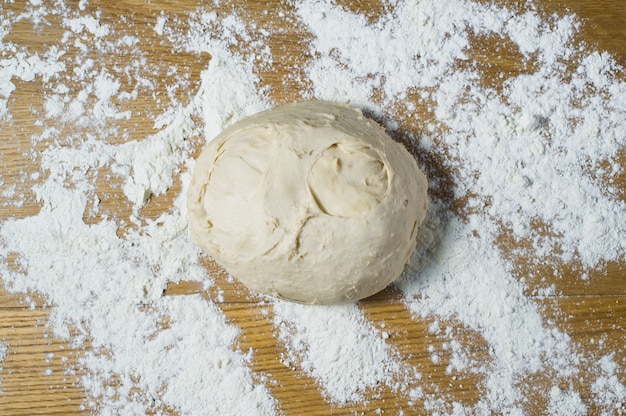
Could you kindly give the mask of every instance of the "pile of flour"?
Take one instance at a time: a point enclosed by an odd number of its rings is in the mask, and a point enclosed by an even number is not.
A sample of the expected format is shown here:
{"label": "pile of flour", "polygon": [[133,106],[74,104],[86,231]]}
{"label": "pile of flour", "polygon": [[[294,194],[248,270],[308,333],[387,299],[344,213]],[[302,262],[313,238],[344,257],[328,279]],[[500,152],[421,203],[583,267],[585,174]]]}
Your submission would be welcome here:
{"label": "pile of flour", "polygon": [[[407,397],[411,412],[462,414],[522,414],[529,394],[545,397],[551,415],[625,412],[624,365],[612,355],[590,354],[544,318],[538,305],[527,293],[553,295],[557,289],[533,276],[538,267],[556,272],[565,264],[574,266],[583,280],[607,261],[624,261],[626,239],[625,202],[610,179],[624,172],[618,156],[626,144],[626,86],[619,67],[608,54],[595,52],[574,41],[580,24],[575,16],[547,16],[531,8],[523,11],[470,1],[388,2],[374,19],[328,1],[305,0],[267,11],[264,22],[249,22],[237,7],[204,5],[188,17],[157,15],[152,36],[172,43],[175,50],[212,55],[196,94],[180,103],[173,92],[189,85],[185,75],[170,87],[169,107],[153,116],[156,133],[143,138],[106,126],[138,116],[126,107],[158,82],[145,63],[137,27],[115,28],[82,1],[77,6],[30,1],[21,12],[0,11],[0,123],[12,124],[11,97],[22,85],[42,81],[41,110],[32,115],[41,132],[23,146],[38,168],[15,176],[17,181],[36,183],[32,191],[42,207],[37,215],[4,219],[0,225],[0,268],[5,288],[14,294],[40,292],[51,306],[50,330],[80,350],[88,340],[91,348],[79,357],[79,365],[87,371],[80,381],[88,397],[84,408],[104,414],[140,414],[169,407],[182,414],[275,414],[281,406],[271,394],[270,375],[254,373],[249,367],[254,354],[236,349],[240,329],[228,322],[216,302],[197,295],[162,296],[167,283],[189,280],[203,282],[206,289],[217,284],[200,264],[200,254],[188,238],[184,194],[197,137],[212,138],[229,123],[273,105],[274,90],[262,78],[280,64],[292,100],[315,98],[346,102],[364,109],[418,154],[418,161],[430,180],[432,208],[419,236],[420,247],[396,287],[415,320],[431,320],[430,333],[446,347],[428,349],[434,363],[450,355],[446,373],[452,377],[479,374],[483,395],[477,403],[450,402],[447,395],[406,362],[388,340],[394,336],[369,321],[360,306],[311,307],[272,300],[277,337],[286,347],[285,366],[296,366],[316,381],[327,400],[336,406],[365,401],[387,389]],[[521,67],[533,68],[516,74],[503,73],[495,84],[470,59],[486,38],[513,48]],[[98,216],[97,173],[106,171],[123,181],[122,191],[131,210],[127,220]],[[36,29],[58,21],[63,26],[64,37],[41,52],[6,40],[15,24],[27,22]],[[172,208],[155,219],[146,218],[141,209],[151,198],[165,193],[177,179],[184,185]],[[282,62],[272,49],[287,27],[297,28],[308,36],[293,40],[308,53]],[[479,334],[489,347],[490,362],[476,361],[449,322]],[[526,376],[549,372],[554,382],[548,391],[534,391],[520,383]],[[19,207],[25,198],[14,190],[19,183],[1,183],[2,204]],[[573,381],[581,378],[591,386],[591,396],[583,397]],[[105,58],[121,49],[128,53],[118,65]],[[71,136],[56,127],[64,123],[80,127]],[[503,235],[514,243],[511,250],[502,251]]]}

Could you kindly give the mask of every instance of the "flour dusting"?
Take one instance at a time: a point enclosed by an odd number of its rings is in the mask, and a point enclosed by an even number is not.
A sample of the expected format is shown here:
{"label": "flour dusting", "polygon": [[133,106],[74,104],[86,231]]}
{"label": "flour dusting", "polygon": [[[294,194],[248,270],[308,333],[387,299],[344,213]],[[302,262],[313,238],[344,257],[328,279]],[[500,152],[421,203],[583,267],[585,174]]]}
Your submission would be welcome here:
{"label": "flour dusting", "polygon": [[[289,355],[286,363],[298,363],[305,372],[319,381],[331,400],[340,404],[365,400],[364,394],[383,383],[393,388],[402,370],[394,353],[385,342],[383,333],[368,323],[355,304],[338,306],[324,306],[314,307],[282,301],[274,302],[275,324],[279,331],[279,337],[287,344]],[[337,337],[337,328],[341,328],[342,335]]]}
{"label": "flour dusting", "polygon": [[[537,412],[555,415],[626,414],[624,348],[612,352],[599,335],[595,352],[571,339],[566,327],[546,318],[547,300],[558,299],[564,289],[557,276],[568,267],[581,283],[595,277],[610,262],[622,265],[626,258],[626,203],[619,179],[624,177],[623,153],[626,146],[626,85],[623,68],[608,54],[577,41],[583,22],[571,14],[547,14],[530,3],[522,8],[463,0],[383,1],[374,17],[328,0],[285,2],[251,21],[246,5],[205,4],[186,14],[152,10],[149,31],[130,17],[122,24],[112,21],[105,7],[34,1],[22,6],[7,4],[0,13],[0,121],[9,141],[19,142],[0,178],[0,206],[13,214],[0,219],[0,272],[4,288],[32,308],[41,307],[30,296],[38,292],[50,308],[49,331],[79,351],[76,366],[66,362],[67,371],[85,370],[79,380],[86,397],[80,408],[94,414],[274,415],[288,408],[278,399],[281,381],[254,366],[257,350],[241,351],[242,329],[226,317],[221,279],[208,273],[203,256],[189,238],[184,194],[197,150],[231,123],[285,100],[322,99],[348,103],[363,110],[407,146],[429,178],[431,208],[418,236],[419,244],[389,303],[401,308],[415,325],[428,327],[421,339],[406,339],[418,356],[403,356],[401,338],[367,313],[368,304],[315,307],[267,299],[277,344],[285,349],[280,362],[313,380],[330,409],[342,411],[394,396],[399,414],[525,414]],[[17,24],[39,33],[53,27],[58,35],[36,48],[13,40]],[[154,64],[146,51],[153,41],[186,58]],[[198,282],[206,290],[201,294],[165,295],[169,286],[184,281]],[[454,388],[463,389],[466,382],[480,395],[476,400],[454,401]],[[15,121],[23,122],[24,95],[28,93],[29,136],[22,136]],[[499,53],[516,62],[515,69],[494,74]],[[184,59],[203,61],[203,71],[194,78]],[[172,201],[155,216],[149,212],[157,200],[167,197]],[[0,342],[0,373],[9,342]],[[428,374],[423,359],[446,375]],[[138,120],[148,120],[153,129],[137,129]],[[136,110],[148,96],[147,111]],[[0,157],[7,158],[8,145],[0,148]],[[492,63],[480,54],[491,50]],[[465,342],[471,334],[478,344]]]}
{"label": "flour dusting", "polygon": [[[3,367],[4,362],[6,358],[8,349],[8,345],[4,343],[0,343],[0,374],[2,373]],[[2,394],[3,393],[1,387],[0,390],[0,394]],[[2,378],[0,376],[0,383],[2,382]]]}

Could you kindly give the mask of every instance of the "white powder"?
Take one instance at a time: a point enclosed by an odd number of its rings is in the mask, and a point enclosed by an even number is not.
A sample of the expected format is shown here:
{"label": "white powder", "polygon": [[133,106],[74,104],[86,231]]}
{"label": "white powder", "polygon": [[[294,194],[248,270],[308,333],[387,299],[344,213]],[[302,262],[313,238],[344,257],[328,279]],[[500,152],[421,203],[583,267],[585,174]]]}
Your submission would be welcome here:
{"label": "white powder", "polygon": [[[402,372],[396,356],[384,340],[384,335],[367,321],[356,305],[312,307],[283,301],[274,301],[275,324],[279,330],[280,339],[287,345],[289,353],[288,364],[296,363],[309,375],[318,380],[331,400],[340,404],[365,400],[365,393],[369,393],[373,388],[385,385],[393,387]],[[341,328],[341,337],[337,333],[337,328]]]}
{"label": "white powder", "polygon": [[[302,88],[295,96],[349,102],[370,112],[394,133],[423,154],[418,160],[430,176],[432,210],[420,232],[420,247],[397,286],[415,320],[435,319],[428,332],[444,341],[442,349],[428,348],[430,361],[444,366],[449,377],[479,374],[482,397],[472,405],[455,402],[420,376],[421,368],[410,368],[391,345],[394,337],[370,323],[357,305],[318,308],[272,300],[278,337],[288,350],[285,361],[314,379],[333,406],[368,401],[386,387],[409,399],[410,413],[456,414],[525,414],[529,393],[545,397],[550,415],[584,414],[593,408],[606,415],[625,413],[624,363],[611,354],[599,357],[583,349],[543,317],[540,307],[524,293],[559,294],[552,284],[532,281],[515,267],[517,262],[529,262],[528,269],[548,263],[556,272],[565,264],[573,264],[584,277],[607,261],[625,261],[626,207],[608,179],[624,171],[616,156],[626,146],[626,83],[615,74],[623,73],[609,55],[588,50],[572,41],[580,23],[572,16],[551,16],[460,0],[444,2],[432,0],[390,3],[375,21],[330,2],[306,0],[273,12],[278,20],[267,23],[248,22],[242,9],[218,13],[209,6],[192,14],[188,22],[161,13],[152,32],[172,42],[178,49],[212,55],[197,94],[184,104],[174,101],[153,118],[157,132],[134,141],[109,124],[138,116],[122,107],[159,83],[138,46],[140,37],[130,26],[121,34],[81,1],[77,8],[59,3],[48,7],[34,0],[20,16],[7,12],[0,20],[0,122],[11,123],[10,101],[17,87],[13,81],[44,81],[39,120],[43,133],[32,138],[32,144],[41,146],[33,190],[43,207],[37,215],[0,222],[0,259],[17,253],[16,267],[0,262],[4,285],[13,293],[41,292],[53,307],[49,325],[55,334],[81,349],[88,339],[91,347],[78,362],[87,371],[81,381],[88,397],[84,408],[102,414],[138,414],[170,408],[182,414],[275,414],[277,406],[263,380],[267,376],[250,370],[252,355],[235,349],[238,332],[212,300],[196,296],[163,297],[167,283],[188,280],[216,285],[199,262],[199,253],[188,237],[183,193],[193,164],[190,139],[201,132],[209,140],[230,123],[272,105],[271,91],[257,74],[274,72],[273,36],[283,34],[282,24],[294,25],[311,34],[308,56],[281,70],[303,75],[304,79],[285,78]],[[87,224],[82,219],[96,197],[95,173],[106,166],[120,180],[131,210],[132,226],[120,238],[115,217]],[[481,47],[480,37],[496,38],[519,53],[519,68],[536,68],[516,74],[504,74],[493,87],[470,56]],[[3,42],[14,22],[28,20],[36,27],[52,15],[63,16],[64,38],[41,54],[32,54],[26,46]],[[141,209],[153,196],[165,193],[177,177],[184,185],[173,207],[154,221],[144,217]],[[490,361],[481,363],[444,323],[452,321],[478,334],[488,344]],[[550,372],[553,385],[547,391],[527,391],[525,377]],[[105,57],[122,48],[133,58],[113,68]],[[2,183],[7,204],[23,200],[12,183]],[[562,386],[584,377],[591,381],[590,394]],[[499,248],[500,236],[509,235],[517,244],[505,257]],[[70,137],[63,137],[56,124],[64,121],[81,128]],[[181,22],[190,27],[184,34],[176,29]]]}
{"label": "white powder", "polygon": [[[451,154],[444,161],[456,171],[455,197],[470,197],[469,205],[482,204],[487,196],[492,200],[487,214],[497,218],[519,238],[529,237],[531,220],[540,219],[549,223],[556,238],[548,238],[546,251],[555,252],[558,245],[566,262],[575,257],[588,266],[595,266],[602,258],[618,258],[625,253],[626,227],[619,214],[626,211],[626,203],[610,197],[585,174],[585,169],[594,169],[601,161],[610,160],[625,143],[626,119],[622,116],[626,103],[626,84],[610,77],[616,69],[608,56],[593,52],[583,58],[569,82],[563,82],[562,65],[557,59],[574,54],[571,36],[576,24],[570,16],[543,23],[535,13],[526,13],[513,19],[509,10],[462,1],[401,3],[395,12],[382,17],[373,25],[368,25],[365,18],[353,15],[338,7],[323,7],[320,2],[302,2],[299,9],[300,16],[316,36],[313,45],[322,56],[309,69],[317,97],[335,100],[353,96],[352,87],[360,90],[356,104],[372,102],[377,89],[383,87],[385,108],[392,108],[411,90],[423,91],[438,85],[430,97],[436,104],[435,113],[449,132],[437,135]],[[509,37],[525,55],[538,52],[542,65],[537,73],[504,79],[507,98],[481,86],[481,75],[477,70],[452,72],[456,63],[467,59],[467,51],[473,48],[469,36],[469,31],[482,35],[496,34]],[[366,76],[373,76],[374,81],[360,82]],[[519,64],[529,64],[531,58],[525,57]],[[622,169],[616,162],[611,168],[618,171]],[[351,82],[345,83],[346,74],[351,74]],[[572,173],[581,180],[570,181]],[[483,156],[488,148],[489,158]]]}
{"label": "white powder", "polygon": [[[486,373],[487,395],[473,408],[521,413],[523,400],[515,381],[521,374],[544,371],[547,362],[565,377],[577,372],[581,358],[567,335],[546,326],[536,305],[523,294],[527,287],[513,274],[513,265],[498,253],[496,239],[506,229],[518,239],[533,238],[532,249],[519,251],[517,255],[538,263],[551,262],[557,269],[562,262],[579,261],[585,267],[597,266],[602,259],[624,259],[626,237],[625,202],[610,196],[586,172],[605,161],[612,161],[626,143],[626,85],[610,75],[618,70],[608,56],[590,52],[574,70],[572,79],[565,83],[560,60],[575,54],[570,39],[577,24],[571,16],[542,21],[536,13],[526,13],[511,19],[512,11],[463,1],[403,3],[371,25],[362,17],[325,2],[299,2],[299,15],[316,36],[312,45],[321,56],[308,69],[316,97],[334,100],[350,100],[369,109],[393,109],[409,90],[423,92],[425,99],[435,102],[434,112],[438,120],[428,127],[436,136],[420,138],[420,146],[433,153],[444,143],[442,159],[453,171],[456,199],[467,198],[466,214],[477,210],[481,214],[462,219],[446,218],[446,201],[434,201],[432,231],[423,226],[423,233],[437,233],[432,260],[426,265],[415,264],[398,285],[405,293],[407,306],[418,316],[436,315],[461,320],[465,325],[480,332],[490,345],[494,361]],[[516,44],[528,63],[530,54],[538,54],[541,66],[537,73],[504,79],[506,98],[482,86],[479,71],[454,71],[454,66],[472,49],[470,31],[477,34],[497,33]],[[550,235],[540,237],[530,225],[537,218],[549,225]],[[372,103],[382,87],[382,106]],[[623,168],[615,161],[610,164],[615,173]],[[413,262],[423,262],[427,256],[417,254]],[[487,197],[490,202],[488,209],[483,209]]]}
{"label": "white powder", "polygon": [[[0,374],[2,373],[3,367],[4,362],[6,358],[8,349],[8,345],[0,342]],[[0,385],[0,394],[4,393],[2,392],[1,383]],[[0,383],[2,382],[2,378],[0,376]]]}
{"label": "white powder", "polygon": [[[198,261],[198,251],[187,236],[184,197],[179,197],[173,209],[153,221],[139,218],[141,208],[151,194],[162,194],[172,183],[173,175],[181,164],[189,162],[187,139],[195,128],[190,118],[199,114],[202,92],[188,106],[180,108],[166,128],[142,140],[113,145],[91,134],[69,146],[52,142],[41,155],[41,168],[48,173],[46,180],[33,188],[42,207],[39,214],[27,218],[4,221],[0,228],[2,243],[0,255],[4,259],[11,253],[19,253],[19,270],[13,270],[4,262],[1,266],[4,284],[13,292],[42,292],[53,306],[50,325],[56,336],[69,340],[80,349],[88,339],[92,348],[79,358],[79,365],[89,370],[81,381],[89,397],[84,407],[102,414],[140,414],[169,407],[183,414],[274,414],[274,400],[263,385],[253,381],[249,365],[250,356],[233,349],[239,330],[226,322],[224,315],[212,302],[198,296],[162,297],[166,284],[184,279],[212,283]],[[89,226],[82,221],[88,200],[95,188],[88,172],[106,165],[125,179],[124,192],[132,205],[137,228],[128,230],[123,239],[117,235],[118,224],[106,219]],[[120,83],[109,72],[99,71],[75,73],[76,80],[90,80],[88,88],[96,99],[90,102],[77,98],[88,117],[99,125],[108,118],[120,118],[111,98],[120,94]],[[102,39],[110,33],[90,17],[69,22],[73,31],[81,33],[84,29]],[[63,117],[60,108],[65,91],[61,87],[60,94],[47,96],[46,118]],[[17,59],[10,76],[23,76],[26,67]],[[34,76],[52,77],[56,73],[50,67],[32,72]],[[202,86],[210,93],[224,94],[210,80]]]}
{"label": "white powder", "polygon": [[[473,216],[465,223],[453,217],[447,225],[438,224],[437,230],[444,234],[435,254],[427,265],[418,264],[423,257],[418,254],[413,256],[412,268],[398,284],[405,294],[407,305],[415,315],[423,317],[433,313],[441,317],[454,317],[481,334],[489,344],[493,362],[480,371],[486,371],[486,385],[488,393],[477,406],[514,412],[518,410],[516,404],[521,397],[515,381],[520,374],[544,371],[545,362],[551,362],[563,378],[576,371],[574,366],[580,360],[570,346],[568,336],[546,326],[536,305],[523,294],[524,286],[512,276],[511,265],[504,261],[493,247],[496,242],[473,236],[473,231],[483,231],[490,227],[481,217]],[[449,368],[452,374],[455,370],[454,360]]]}
{"label": "white powder", "polygon": [[550,391],[549,413],[553,415],[574,416],[587,414],[587,410],[580,396],[575,392],[566,392],[555,386]]}
{"label": "white powder", "polygon": [[618,369],[618,365],[613,361],[611,356],[605,355],[599,359],[600,374],[592,386],[592,391],[596,397],[595,400],[601,407],[602,411],[602,415],[617,414],[622,414],[626,413],[626,402],[624,399],[626,396],[626,388],[623,382],[621,382],[617,375]]}

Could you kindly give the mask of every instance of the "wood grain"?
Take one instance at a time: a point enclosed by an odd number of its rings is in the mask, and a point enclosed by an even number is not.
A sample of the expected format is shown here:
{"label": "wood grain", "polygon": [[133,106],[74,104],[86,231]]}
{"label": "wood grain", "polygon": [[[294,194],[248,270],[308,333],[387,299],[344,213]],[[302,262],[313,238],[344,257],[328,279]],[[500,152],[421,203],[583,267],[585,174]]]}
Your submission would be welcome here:
{"label": "wood grain", "polygon": [[[0,289],[0,342],[9,345],[8,355],[1,367],[0,415],[77,415],[82,413],[85,396],[78,382],[83,373],[74,363],[83,352],[53,337],[46,325],[51,310],[45,299],[37,295],[16,295]],[[366,403],[344,406],[330,406],[314,380],[295,367],[288,367],[280,362],[285,349],[276,336],[271,306],[249,293],[245,287],[232,281],[213,263],[206,261],[206,267],[216,275],[216,285],[206,292],[196,281],[171,284],[166,291],[166,296],[184,296],[191,293],[200,293],[216,301],[225,314],[242,332],[237,346],[242,350],[254,349],[252,370],[266,376],[266,383],[286,415],[337,415],[372,412],[378,408],[386,414],[395,414],[407,406],[407,398],[388,389]],[[178,16],[178,29],[185,30],[184,24],[200,3],[188,0],[171,3],[130,1],[96,2],[89,5],[102,11],[99,19],[122,32],[131,32],[141,39],[140,46],[145,68],[150,68],[160,82],[156,87],[139,90],[138,98],[125,105],[136,114],[129,120],[116,121],[109,126],[111,143],[144,138],[155,131],[151,115],[161,113],[168,104],[167,86],[177,82],[177,75],[184,74],[189,81],[188,87],[173,93],[176,100],[186,103],[198,88],[200,75],[211,57],[183,51],[157,37],[152,28],[161,12]],[[626,364],[626,263],[612,262],[592,272],[587,280],[579,279],[576,267],[565,267],[557,278],[547,268],[536,276],[544,283],[554,284],[558,297],[534,298],[547,319],[570,336],[573,344],[588,352],[602,354],[613,353],[617,363]],[[439,396],[469,406],[482,396],[481,375],[469,372],[452,377],[445,370],[450,358],[443,347],[446,340],[427,330],[435,318],[415,318],[406,308],[392,288],[358,304],[371,322],[391,334],[388,341],[405,363],[420,371],[425,394],[437,391]],[[42,127],[33,122],[44,114],[43,99],[47,86],[42,83],[14,81],[16,88],[9,103],[12,119],[0,122],[0,176],[5,184],[15,184],[15,194],[24,197],[19,207],[0,195],[0,218],[20,218],[36,214],[40,209],[31,187],[45,180],[45,171],[36,179],[30,175],[38,171],[35,161],[46,143],[32,144],[31,136],[42,133]],[[621,65],[626,65],[626,1],[538,1],[538,7],[548,13],[574,12],[581,17],[582,26],[578,40],[600,50],[610,52]],[[279,103],[300,99],[299,75],[285,72],[296,62],[307,63],[309,36],[292,23],[286,22],[284,31],[271,37],[268,43],[276,62],[259,73],[263,85],[269,87],[272,99]],[[120,180],[104,168],[96,174],[96,193],[100,199],[99,211],[93,216],[86,215],[85,222],[96,222],[104,217],[116,219],[121,229],[133,226],[128,220],[132,210],[122,191]],[[27,19],[16,23],[3,41],[27,46],[30,52],[43,52],[52,44],[59,43],[63,33],[59,16],[50,16],[48,24],[35,27]],[[471,60],[485,74],[484,81],[497,88],[499,73],[517,74],[519,57],[511,50],[496,54],[493,40],[484,39],[470,52]],[[451,320],[440,324],[452,329],[468,348],[473,359],[489,361],[488,344],[478,334]],[[242,16],[262,27],[277,17],[263,11],[276,9],[281,0],[262,2],[239,2]],[[177,181],[165,195],[152,198],[141,214],[152,219],[170,208],[182,185]],[[344,5],[373,19],[386,8],[382,2],[341,1]],[[528,414],[541,414],[546,398],[529,392]],[[551,374],[532,374],[526,384],[532,388],[550,386]],[[94,127],[81,127],[59,122],[60,138],[75,135]],[[111,56],[91,56],[98,62],[129,59],[122,50],[111,52]],[[590,396],[589,381],[584,376],[571,382],[580,386],[584,397]],[[25,5],[5,2],[0,8],[18,14]],[[429,347],[443,352],[439,364],[432,363]],[[622,199],[626,200],[626,176],[618,178]],[[528,6],[526,1],[504,1],[522,8]],[[623,367],[619,373],[621,383],[626,383]],[[168,71],[174,64],[179,69],[175,74]],[[515,266],[522,270],[528,266],[520,262]],[[505,248],[513,242],[502,239]],[[81,85],[67,85],[78,91]],[[69,47],[70,55],[78,52]]]}

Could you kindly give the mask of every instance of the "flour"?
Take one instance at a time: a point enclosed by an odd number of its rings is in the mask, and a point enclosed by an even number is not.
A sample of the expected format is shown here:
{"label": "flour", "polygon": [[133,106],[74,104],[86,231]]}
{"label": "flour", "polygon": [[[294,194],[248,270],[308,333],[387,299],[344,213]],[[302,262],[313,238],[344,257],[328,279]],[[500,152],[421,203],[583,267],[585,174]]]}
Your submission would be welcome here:
{"label": "flour", "polygon": [[15,90],[16,87],[12,79],[16,78],[22,81],[29,82],[39,78],[46,83],[66,69],[65,63],[59,62],[61,53],[58,47],[52,47],[44,53],[44,60],[37,55],[30,55],[22,48],[17,49],[13,44],[4,45],[9,50],[18,49],[10,56],[0,60],[0,97],[3,101],[0,104],[0,114],[5,118],[11,117],[7,105],[7,100]]}
{"label": "flour", "polygon": [[[270,392],[271,376],[250,370],[255,351],[242,353],[236,346],[241,331],[218,308],[224,293],[200,262],[200,254],[189,239],[183,198],[193,164],[192,151],[231,123],[273,105],[272,91],[259,74],[274,72],[273,48],[286,23],[308,33],[306,52],[280,71],[291,73],[285,81],[302,87],[294,96],[348,102],[371,113],[395,135],[423,153],[419,161],[431,181],[431,209],[419,236],[420,246],[396,287],[414,321],[432,320],[428,333],[442,346],[429,345],[426,359],[443,367],[450,380],[476,374],[481,397],[474,403],[456,402],[395,350],[393,331],[369,321],[359,305],[319,308],[270,300],[278,341],[286,348],[283,363],[313,378],[332,406],[346,406],[380,397],[385,390],[407,399],[406,414],[525,414],[530,397],[543,397],[549,414],[625,413],[624,361],[610,353],[600,356],[585,350],[544,318],[542,308],[528,293],[549,297],[560,294],[555,284],[531,278],[537,267],[559,270],[569,264],[585,279],[608,261],[625,261],[626,206],[611,178],[624,173],[618,157],[626,145],[626,85],[621,67],[609,56],[574,42],[581,24],[575,16],[546,16],[529,5],[523,10],[461,0],[390,2],[375,20],[330,2],[307,0],[273,11],[276,20],[249,22],[244,10],[204,6],[186,18],[160,13],[151,32],[178,50],[212,55],[196,95],[180,103],[172,92],[189,87],[184,75],[167,88],[167,105],[151,116],[156,133],[139,136],[117,126],[138,116],[130,104],[160,83],[139,47],[139,31],[105,22],[97,8],[33,1],[22,11],[0,10],[0,123],[12,124],[14,95],[24,83],[41,82],[44,86],[32,114],[42,133],[29,137],[34,164],[32,191],[42,207],[37,215],[1,220],[0,234],[0,271],[5,288],[37,306],[28,294],[39,291],[51,308],[50,331],[83,352],[77,365],[86,371],[80,380],[87,396],[83,409],[100,414],[142,414],[172,409],[181,414],[277,414],[280,406]],[[99,213],[97,180],[105,169],[119,181],[130,209],[131,225]],[[484,39],[497,39],[518,61],[520,72],[502,73],[496,81],[488,78],[472,55],[482,48]],[[50,40],[40,54],[6,40],[17,21],[38,28],[56,19],[63,27],[62,39]],[[184,184],[173,205],[154,220],[146,217],[141,209],[177,182]],[[196,281],[217,292],[215,299],[195,295],[162,296],[169,282]],[[489,361],[478,360],[449,322],[477,334],[489,349]],[[3,206],[20,206],[25,200],[15,183],[2,179]],[[548,390],[534,390],[523,381],[541,375],[552,384]],[[512,250],[502,250],[501,237],[512,240]],[[65,122],[73,128],[69,134],[61,130]],[[112,54],[123,62],[110,63]]]}
{"label": "flour", "polygon": [[[0,343],[0,374],[2,373],[4,361],[5,361],[8,349],[8,345],[4,343]],[[0,390],[0,394],[2,394],[3,393],[1,387]],[[0,383],[2,382],[2,378],[0,376]]]}
{"label": "flour", "polygon": [[608,415],[613,411],[618,414],[623,414],[626,410],[626,403],[623,398],[626,397],[626,388],[617,375],[618,366],[608,354],[599,359],[600,374],[592,385],[592,391],[596,397],[596,402],[600,404],[605,409],[602,413]]}
{"label": "flour", "polygon": [[185,159],[185,150],[188,146],[184,139],[190,135],[194,127],[191,118],[198,102],[194,101],[188,107],[179,109],[178,116],[165,128],[156,134],[139,141],[132,141],[119,146],[112,146],[105,154],[112,153],[114,158],[113,170],[121,176],[129,178],[124,183],[124,194],[133,204],[135,217],[140,209],[152,194],[161,195],[173,184],[173,173],[178,170],[179,166]]}
{"label": "flour", "polygon": [[[403,370],[397,360],[396,355],[384,341],[384,333],[376,329],[368,322],[355,304],[338,306],[322,306],[318,308],[282,301],[274,302],[275,324],[279,331],[279,337],[288,346],[288,364],[297,363],[308,374],[318,380],[331,400],[340,404],[366,400],[365,395],[369,390],[382,384],[394,387]],[[342,336],[337,336],[337,328],[341,328]]]}
{"label": "flour", "polygon": [[[115,145],[102,140],[97,133],[49,144],[40,156],[40,168],[47,173],[45,181],[32,188],[42,205],[40,213],[27,218],[4,221],[0,229],[3,244],[0,253],[4,259],[10,253],[19,253],[18,270],[2,265],[3,283],[13,292],[42,292],[53,307],[49,325],[55,336],[67,340],[80,349],[88,339],[92,348],[79,358],[79,365],[89,370],[80,380],[89,397],[83,407],[101,414],[139,414],[168,407],[184,414],[274,414],[274,400],[263,385],[253,380],[249,365],[250,356],[233,349],[240,331],[226,322],[224,315],[213,303],[198,296],[175,298],[161,296],[167,283],[188,279],[212,284],[198,260],[198,251],[187,236],[185,209],[182,198],[178,199],[171,213],[165,213],[155,220],[139,219],[140,209],[151,194],[162,194],[172,183],[172,176],[182,164],[190,163],[186,139],[196,127],[190,118],[199,114],[200,97],[183,107],[176,105],[173,120],[159,132],[142,140]],[[88,173],[104,166],[126,179],[123,190],[133,208],[133,218],[138,227],[127,231],[124,240],[117,236],[118,223],[105,219],[89,226],[82,219],[95,188]],[[94,100],[71,99],[66,103],[79,109],[71,116],[100,125],[110,118],[118,119],[120,113],[111,100],[122,93],[120,81],[107,71],[90,69],[98,63],[92,62],[87,69],[73,72],[76,81],[90,80],[87,89]],[[27,80],[41,75],[49,82],[56,74],[54,66],[45,66],[35,59],[29,68],[17,59],[7,74]],[[80,34],[85,30],[100,39],[99,47],[106,49],[108,32],[90,17],[68,22],[73,31]],[[68,91],[57,85],[56,94],[47,96],[45,117],[67,119],[63,109]],[[34,143],[46,140],[40,136]],[[46,131],[54,136],[59,132]]]}
{"label": "flour", "polygon": [[[435,114],[451,132],[440,137],[454,154],[445,161],[458,172],[455,195],[477,194],[478,201],[470,200],[470,204],[478,203],[487,195],[491,197],[490,215],[504,219],[518,238],[529,236],[531,220],[538,218],[553,224],[554,233],[563,235],[547,242],[552,253],[559,246],[566,263],[576,257],[588,267],[593,267],[603,258],[617,258],[625,252],[626,232],[618,214],[626,209],[625,203],[613,200],[584,175],[585,164],[595,165],[614,156],[619,148],[624,146],[624,136],[615,135],[626,128],[624,118],[619,115],[625,103],[624,83],[610,78],[616,69],[608,56],[593,52],[584,58],[568,84],[562,81],[560,58],[567,58],[574,53],[571,36],[577,25],[570,15],[551,22],[542,22],[536,13],[529,12],[511,19],[511,11],[462,1],[441,4],[421,2],[418,8],[411,3],[400,4],[396,12],[382,17],[375,25],[369,25],[363,17],[353,15],[338,7],[320,14],[318,2],[303,2],[298,13],[316,36],[313,47],[323,56],[308,69],[315,82],[313,89],[336,85],[348,85],[342,89],[316,90],[316,96],[327,99],[351,97],[351,85],[357,84],[361,91],[355,103],[371,102],[378,86],[383,87],[385,107],[391,108],[410,90],[421,91],[439,85],[431,96],[436,105]],[[538,53],[543,66],[534,74],[505,79],[507,105],[503,104],[502,97],[481,86],[481,75],[475,71],[450,72],[458,61],[467,60],[467,50],[473,49],[467,33],[496,34],[501,27],[523,55]],[[581,181],[572,182],[563,172],[576,169]],[[481,166],[483,172],[474,179],[475,167],[486,162],[501,169]],[[485,162],[483,155],[484,148],[490,148],[490,158]],[[351,83],[344,83],[346,74],[355,74]],[[601,98],[610,86],[610,98],[604,102]],[[369,74],[373,75],[375,81],[359,82]],[[597,214],[598,208],[613,211]],[[582,109],[573,105],[582,100]],[[570,227],[574,221],[581,226]],[[503,173],[506,181],[498,180]],[[621,169],[616,163],[612,169]]]}
{"label": "flour", "polygon": [[69,28],[73,33],[79,34],[86,32],[98,38],[102,38],[109,34],[110,29],[109,25],[100,23],[99,17],[88,15],[83,17],[64,19],[63,25]]}
{"label": "flour", "polygon": [[551,415],[573,415],[585,415],[587,410],[580,396],[576,392],[564,391],[555,386],[550,391],[550,399],[549,410]]}
{"label": "flour", "polygon": [[[581,359],[565,334],[546,327],[536,306],[524,295],[525,285],[516,280],[511,266],[494,248],[500,230],[492,221],[499,221],[519,239],[534,238],[532,249],[517,254],[538,263],[551,262],[556,269],[561,262],[579,261],[586,267],[595,267],[603,258],[624,259],[626,235],[624,202],[608,196],[596,182],[585,174],[585,169],[614,158],[625,143],[625,85],[610,76],[618,70],[608,56],[592,52],[582,60],[569,83],[562,80],[560,60],[576,54],[570,39],[578,24],[570,15],[545,22],[533,11],[512,18],[510,10],[462,2],[399,4],[397,10],[372,23],[339,7],[323,7],[320,2],[300,2],[298,13],[314,34],[313,48],[322,55],[308,67],[316,97],[334,100],[354,98],[357,105],[366,102],[368,108],[394,108],[408,90],[426,91],[437,85],[434,93],[425,93],[435,104],[434,115],[447,131],[435,124],[428,128],[446,145],[445,163],[454,170],[455,198],[468,197],[468,210],[481,210],[487,196],[491,202],[482,215],[472,215],[462,221],[454,217],[441,224],[446,208],[432,210],[436,222],[422,232],[441,233],[434,259],[425,267],[410,273],[397,285],[405,292],[407,305],[417,316],[437,315],[457,318],[483,335],[489,344],[495,361],[487,374],[487,393],[474,409],[507,409],[506,413],[521,411],[522,394],[514,385],[519,374],[541,371],[546,361],[559,370],[563,378],[575,373]],[[481,86],[481,74],[476,71],[453,71],[456,63],[467,59],[467,51],[472,49],[469,31],[480,34],[499,33],[515,43],[526,61],[531,54],[539,54],[542,66],[534,75],[522,75],[504,80],[507,105],[501,96]],[[550,234],[538,236],[530,224],[536,218],[550,224]],[[379,87],[384,93],[382,104],[371,104]],[[433,150],[431,139],[424,136],[420,141]],[[614,161],[609,168],[619,172],[622,168]],[[428,256],[415,255],[414,261],[419,263]],[[582,101],[582,109],[573,103]],[[609,100],[599,99],[609,93]]]}

